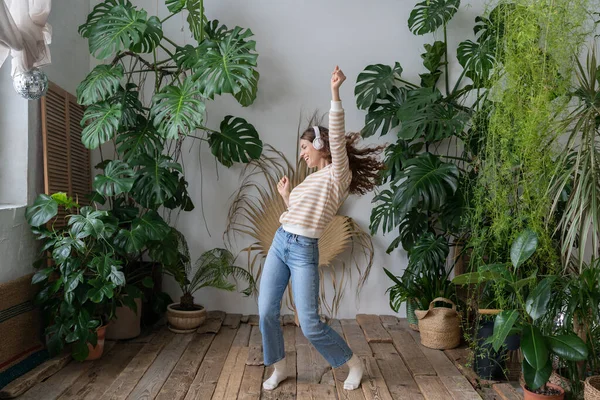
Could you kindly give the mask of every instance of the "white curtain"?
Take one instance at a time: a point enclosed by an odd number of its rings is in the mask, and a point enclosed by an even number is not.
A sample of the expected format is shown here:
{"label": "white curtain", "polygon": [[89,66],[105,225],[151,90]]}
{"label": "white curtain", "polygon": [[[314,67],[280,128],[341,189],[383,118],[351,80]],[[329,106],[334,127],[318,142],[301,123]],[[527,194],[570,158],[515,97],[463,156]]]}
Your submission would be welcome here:
{"label": "white curtain", "polygon": [[0,0],[0,67],[11,53],[12,58],[12,76],[22,72],[28,71],[35,67],[42,66],[51,63],[50,52],[48,46],[51,42],[52,28],[47,22],[51,7],[51,0]]}

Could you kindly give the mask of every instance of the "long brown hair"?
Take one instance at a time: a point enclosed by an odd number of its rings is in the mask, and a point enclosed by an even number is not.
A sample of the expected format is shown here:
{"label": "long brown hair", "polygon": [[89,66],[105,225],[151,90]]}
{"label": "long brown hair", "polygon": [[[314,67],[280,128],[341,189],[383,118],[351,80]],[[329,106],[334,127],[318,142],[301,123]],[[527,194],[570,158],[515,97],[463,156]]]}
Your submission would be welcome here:
{"label": "long brown hair", "polygon": [[[378,156],[386,146],[383,145],[357,148],[356,145],[361,137],[358,132],[345,133],[346,143],[346,148],[348,156],[350,169],[352,173],[352,179],[348,190],[352,194],[362,195],[374,189],[378,182],[379,172],[384,169],[384,163],[379,160]],[[320,136],[323,141],[324,145],[319,151],[325,153],[329,162],[332,161],[329,142],[329,129],[318,125]],[[311,127],[303,132],[300,138],[312,142],[315,137],[315,130]]]}

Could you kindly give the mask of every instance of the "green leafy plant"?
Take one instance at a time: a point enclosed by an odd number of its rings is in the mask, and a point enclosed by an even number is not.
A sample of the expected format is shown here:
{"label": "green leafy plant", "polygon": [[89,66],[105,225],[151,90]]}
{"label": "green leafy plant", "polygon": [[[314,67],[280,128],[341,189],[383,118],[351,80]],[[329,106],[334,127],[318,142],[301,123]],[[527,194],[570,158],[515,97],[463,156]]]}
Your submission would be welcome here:
{"label": "green leafy plant", "polygon": [[552,353],[566,361],[582,361],[588,358],[588,349],[585,343],[571,331],[557,334],[551,331],[543,332],[544,325],[542,320],[549,310],[548,305],[559,280],[555,275],[540,276],[535,272],[528,276],[523,276],[523,266],[531,257],[538,247],[538,235],[530,229],[525,229],[512,244],[510,252],[510,263],[505,263],[480,266],[477,272],[464,274],[454,278],[453,283],[462,285],[493,281],[504,285],[514,296],[514,304],[497,315],[494,322],[494,333],[490,340],[495,351],[499,351],[508,335],[518,333],[521,337],[521,348],[524,358],[522,366],[523,374],[527,387],[531,390],[543,390],[552,372]]}
{"label": "green leafy plant", "polygon": [[229,250],[217,248],[204,252],[199,258],[194,265],[192,265],[186,240],[182,234],[177,231],[177,240],[179,257],[176,263],[165,265],[165,272],[173,277],[183,292],[177,309],[188,311],[197,309],[194,302],[194,293],[205,287],[212,287],[228,291],[236,290],[236,285],[229,280],[231,278],[248,282],[249,286],[241,292],[248,296],[255,291],[255,282],[252,275],[245,269],[234,265],[235,258]]}

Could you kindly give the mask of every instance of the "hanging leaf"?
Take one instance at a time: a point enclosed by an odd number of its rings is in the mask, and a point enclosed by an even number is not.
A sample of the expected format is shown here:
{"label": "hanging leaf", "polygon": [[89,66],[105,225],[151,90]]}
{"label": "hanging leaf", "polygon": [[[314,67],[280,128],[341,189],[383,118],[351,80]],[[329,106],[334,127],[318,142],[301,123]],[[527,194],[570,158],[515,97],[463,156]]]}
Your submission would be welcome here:
{"label": "hanging leaf", "polygon": [[494,323],[494,332],[492,346],[497,353],[503,345],[505,341],[512,329],[519,316],[519,312],[516,310],[504,310],[496,316]]}
{"label": "hanging leaf", "polygon": [[136,158],[143,154],[148,154],[152,156],[157,156],[162,152],[164,144],[162,139],[152,124],[141,115],[137,115],[137,122],[134,130],[119,134],[117,138],[117,151],[125,162],[131,162],[135,163]]}
{"label": "hanging leaf", "polygon": [[512,244],[511,249],[510,255],[512,263],[515,269],[518,268],[526,261],[531,257],[537,248],[538,243],[538,239],[537,235],[532,229],[526,229],[522,231]]}
{"label": "hanging leaf", "polygon": [[85,110],[81,123],[84,128],[81,134],[81,140],[85,147],[89,149],[94,149],[98,147],[102,144],[112,139],[116,134],[118,130],[121,117],[121,104],[113,104],[111,105],[107,102],[100,102],[91,106]]}
{"label": "hanging leaf", "polygon": [[253,70],[252,78],[248,80],[249,87],[242,85],[241,90],[237,93],[234,96],[239,103],[244,107],[250,106],[255,100],[257,96],[259,75],[258,71]]}
{"label": "hanging leaf", "polygon": [[79,104],[88,106],[92,104],[105,100],[114,95],[120,87],[120,81],[123,77],[123,68],[121,64],[113,65],[99,65],[95,67],[79,85],[77,88],[77,100]]}
{"label": "hanging leaf", "polygon": [[125,193],[130,191],[134,183],[134,171],[126,163],[119,160],[115,160],[108,163],[104,170],[104,174],[99,174],[94,177],[93,188],[105,196],[115,196],[121,193]]}
{"label": "hanging leaf", "polygon": [[248,90],[253,90],[252,82],[254,78],[253,70],[257,65],[257,56],[255,49],[255,40],[248,40],[253,34],[251,30],[236,27],[221,40],[217,41],[204,41],[200,46],[202,50],[198,61],[193,69],[194,73],[194,80],[200,83],[204,97],[213,99],[215,94],[219,95],[225,93],[237,94],[244,88]]}
{"label": "hanging leaf", "polygon": [[177,13],[181,11],[185,6],[187,2],[187,0],[165,0],[165,4],[170,13]]}
{"label": "hanging leaf", "polygon": [[207,21],[204,28],[206,34],[206,38],[215,41],[223,40],[226,36],[232,32],[228,29],[226,25],[222,24],[217,20]]}
{"label": "hanging leaf", "polygon": [[408,25],[411,32],[417,35],[421,35],[434,32],[440,27],[448,22],[456,13],[460,5],[460,0],[426,0],[417,4],[411,13],[408,20]]}
{"label": "hanging leaf", "polygon": [[158,93],[154,95],[151,110],[154,125],[158,130],[162,137],[169,139],[177,139],[181,133],[183,136],[188,134],[202,124],[204,117],[205,107],[204,103],[200,100],[201,93],[196,82],[189,77],[179,86],[170,85],[165,87]]}
{"label": "hanging leaf", "polygon": [[446,52],[446,46],[444,42],[440,41],[436,41],[432,44],[425,44],[424,47],[426,52],[420,55],[423,60],[423,64],[430,72],[434,72],[447,63],[442,61],[442,57],[443,58]]}
{"label": "hanging leaf", "polygon": [[146,22],[146,27],[142,37],[140,41],[131,46],[131,50],[137,53],[150,53],[157,48],[159,44],[163,37],[162,23],[160,21],[156,16],[151,16]]}
{"label": "hanging leaf", "polygon": [[186,0],[186,7],[188,14],[187,21],[191,32],[196,41],[200,44],[204,39],[204,24],[206,19],[204,15],[203,0]]}
{"label": "hanging leaf", "polygon": [[111,11],[114,7],[118,6],[122,6],[126,8],[132,8],[133,6],[129,0],[104,0],[104,1],[95,6],[88,16],[86,21],[87,22],[79,26],[78,31],[81,36],[88,38],[92,29],[97,23],[101,19]]}
{"label": "hanging leaf", "polygon": [[138,177],[132,189],[132,192],[137,202],[148,208],[154,208],[162,204],[169,198],[173,196],[177,189],[179,175],[182,171],[181,165],[172,161],[170,157],[163,155],[153,158],[147,155],[140,157],[138,161],[141,168],[138,172]]}
{"label": "hanging leaf", "polygon": [[390,95],[391,90],[394,85],[396,75],[400,76],[402,72],[402,68],[400,64],[396,62],[394,69],[387,65],[380,64],[370,65],[365,68],[365,70],[358,75],[354,93],[356,97],[356,104],[359,109],[368,109],[378,99],[383,99]]}
{"label": "hanging leaf", "polygon": [[89,35],[89,47],[90,53],[99,59],[104,59],[123,49],[129,49],[141,42],[145,31],[147,27],[147,13],[143,10],[139,11],[131,7],[118,6],[113,8],[100,19],[93,27]]}
{"label": "hanging leaf", "polygon": [[209,139],[212,154],[224,165],[228,167],[232,166],[234,162],[239,162],[248,163],[250,160],[259,158],[262,152],[262,143],[255,128],[243,118],[227,115],[220,125],[220,132],[214,132],[210,134]]}
{"label": "hanging leaf", "polygon": [[588,348],[585,342],[577,336],[573,334],[567,334],[565,335],[560,335],[548,337],[549,344],[552,352],[559,356],[562,359],[570,361],[583,361],[588,359]]}
{"label": "hanging leaf", "polygon": [[527,361],[528,360],[523,360],[523,376],[527,386],[531,390],[535,390],[546,384],[549,380],[552,373],[552,361],[549,359],[545,365],[538,369],[531,366]]}
{"label": "hanging leaf", "polygon": [[392,183],[389,189],[384,190],[377,194],[373,199],[373,203],[379,203],[372,210],[370,218],[370,230],[372,235],[378,231],[380,225],[382,225],[382,230],[384,234],[390,232],[399,224],[405,213],[393,204],[393,193],[397,190],[397,186]]}
{"label": "hanging leaf", "polygon": [[25,214],[26,219],[29,225],[33,227],[38,227],[44,225],[57,215],[58,211],[58,204],[52,197],[45,194],[40,194],[36,199],[33,205],[27,208]]}

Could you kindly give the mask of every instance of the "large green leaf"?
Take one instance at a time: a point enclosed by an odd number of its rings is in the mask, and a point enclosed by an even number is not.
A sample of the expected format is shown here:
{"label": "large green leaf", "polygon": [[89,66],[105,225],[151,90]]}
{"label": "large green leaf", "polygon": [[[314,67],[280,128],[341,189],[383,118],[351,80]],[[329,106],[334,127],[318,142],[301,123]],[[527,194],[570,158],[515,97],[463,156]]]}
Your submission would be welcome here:
{"label": "large green leaf", "polygon": [[204,28],[205,32],[207,38],[211,40],[223,40],[231,31],[226,25],[222,24],[217,20],[206,21]]}
{"label": "large green leaf", "polygon": [[545,365],[541,368],[537,369],[533,367],[525,360],[523,360],[523,374],[527,387],[532,390],[535,390],[547,383],[552,373],[552,361],[549,359]]}
{"label": "large green leaf", "polygon": [[156,211],[150,210],[140,218],[135,219],[132,224],[132,230],[141,230],[146,238],[153,241],[159,241],[165,238],[170,232],[171,228]]}
{"label": "large green leaf", "polygon": [[143,111],[143,107],[139,99],[139,93],[136,85],[132,83],[128,83],[125,88],[120,87],[115,95],[109,99],[110,104],[121,104],[121,113],[120,128],[130,128],[136,125],[139,116]]}
{"label": "large green leaf", "polygon": [[546,339],[539,329],[535,326],[528,324],[523,329],[523,335],[521,339],[521,348],[525,359],[534,369],[539,370],[545,367],[549,359],[549,352]]}
{"label": "large green leaf", "polygon": [[372,210],[370,218],[370,230],[373,235],[378,231],[380,225],[382,225],[382,230],[384,234],[393,230],[401,221],[405,213],[393,204],[394,192],[397,192],[397,186],[392,182],[389,189],[382,190],[372,200],[373,203],[378,203]]}
{"label": "large green leaf", "polygon": [[398,189],[394,194],[393,204],[406,212],[419,203],[422,209],[429,210],[437,210],[445,203],[446,199],[453,195],[458,186],[459,170],[454,164],[440,162],[439,157],[427,152],[419,155],[406,163],[405,169],[400,175],[399,179],[406,178],[398,187]]}
{"label": "large green leaf", "polygon": [[237,93],[234,96],[239,103],[244,107],[251,105],[255,100],[257,96],[258,86],[258,81],[260,77],[259,71],[253,70],[253,74],[249,81],[250,87],[242,86],[241,90]]}
{"label": "large green leaf", "polygon": [[93,149],[110,140],[115,136],[118,130],[121,117],[121,104],[110,104],[107,102],[100,102],[87,108],[82,119],[81,124],[84,128],[82,132],[82,142],[86,148]]}
{"label": "large green leaf", "polygon": [[441,61],[446,51],[446,47],[444,42],[440,41],[436,41],[432,44],[425,44],[424,47],[426,52],[420,55],[423,60],[423,65],[431,72],[435,72],[442,66],[446,63]]}
{"label": "large green leaf", "polygon": [[25,215],[28,224],[33,227],[38,227],[45,224],[57,215],[58,211],[58,204],[52,197],[45,194],[40,194],[36,199],[33,205],[29,207],[27,207]]}
{"label": "large green leaf", "polygon": [[253,35],[252,30],[236,27],[221,40],[216,41],[206,40],[200,45],[201,51],[198,59],[193,69],[194,73],[194,79],[200,83],[202,92],[205,97],[213,99],[215,94],[219,95],[225,93],[237,94],[244,89],[249,90],[254,90],[253,84],[256,84],[254,69],[257,65],[257,56],[255,49],[255,40],[247,40]]}
{"label": "large green leaf", "polygon": [[573,334],[567,334],[565,335],[551,336],[547,337],[552,352],[556,354],[563,359],[570,361],[585,361],[588,357],[588,349],[586,343],[579,337]]}
{"label": "large green leaf", "polygon": [[100,219],[108,215],[106,211],[99,211],[87,206],[80,209],[80,214],[71,216],[68,223],[70,227],[70,232],[72,236],[78,239],[82,239],[89,236],[96,238],[100,237],[103,233],[104,229],[104,222]]}
{"label": "large green leaf", "polygon": [[137,53],[151,53],[159,44],[163,37],[162,25],[160,21],[156,16],[151,16],[146,22],[146,28],[140,41],[131,46],[131,50]]}
{"label": "large green leaf", "polygon": [[537,248],[538,243],[538,239],[537,235],[532,229],[526,229],[522,231],[512,244],[510,254],[511,261],[515,269],[518,268],[526,261],[531,257]]}
{"label": "large green leaf", "polygon": [[181,11],[185,6],[187,2],[187,0],[165,0],[165,4],[166,4],[168,10],[172,13],[177,13]]}
{"label": "large green leaf", "polygon": [[262,143],[255,128],[243,118],[227,115],[220,125],[220,132],[212,132],[209,137],[209,144],[213,155],[225,166],[230,167],[235,162],[240,162],[247,163],[252,160],[259,158],[262,152]]}
{"label": "large green leaf", "polygon": [[403,88],[392,87],[390,91],[390,95],[383,99],[378,99],[369,107],[368,112],[365,117],[365,126],[361,131],[361,135],[366,138],[372,136],[381,127],[380,136],[387,134],[390,130],[398,126],[399,120],[397,117],[397,113],[399,108],[406,96],[407,90]]}
{"label": "large green leaf", "polygon": [[552,285],[555,280],[555,277],[547,277],[537,284],[534,290],[529,295],[526,301],[525,306],[526,311],[534,321],[538,319],[546,314],[547,308],[552,292]]}
{"label": "large green leaf", "polygon": [[148,208],[154,208],[164,203],[166,200],[174,195],[178,186],[179,175],[182,171],[181,165],[172,161],[170,157],[163,155],[153,158],[147,155],[143,155],[138,160],[139,164],[142,168],[138,172],[138,177],[132,189],[132,192],[136,201]]}
{"label": "large green leaf", "polygon": [[157,242],[153,242],[149,245],[150,249],[149,253],[151,258],[156,261],[160,262],[166,266],[175,264],[179,256],[177,231],[172,227],[169,233],[163,240]]}
{"label": "large green leaf", "polygon": [[462,67],[468,72],[472,72],[480,81],[485,82],[489,79],[490,75],[495,63],[496,48],[494,40],[490,39],[482,42],[473,42],[470,40],[464,41],[459,44],[457,51],[457,57]]}
{"label": "large green leaf", "polygon": [[[413,209],[403,218],[398,227],[399,233],[399,240],[402,244],[403,248],[407,251],[412,248],[415,244],[429,228],[427,215],[415,209]],[[389,248],[385,251],[389,254],[389,250],[394,250]]]}
{"label": "large green leaf", "polygon": [[356,97],[356,101],[358,109],[368,109],[378,99],[385,99],[389,94],[395,82],[396,76],[400,76],[402,72],[402,68],[400,64],[396,62],[394,69],[387,65],[380,64],[370,65],[365,68],[365,70],[358,75],[354,93]]}
{"label": "large green leaf", "polygon": [[193,36],[198,43],[202,42],[204,38],[204,25],[206,21],[204,14],[203,4],[203,0],[186,0],[186,7],[188,14],[187,21],[191,32]]}
{"label": "large green leaf", "polygon": [[98,20],[92,28],[89,34],[89,47],[90,53],[99,59],[104,59],[121,50],[131,48],[142,41],[147,25],[147,13],[143,10],[137,10],[131,7],[121,6],[116,6]]}
{"label": "large green leaf", "polygon": [[123,68],[121,64],[113,65],[99,65],[95,67],[79,85],[77,88],[77,100],[79,104],[87,106],[107,99],[116,93],[120,86],[120,81],[123,77]]}
{"label": "large green leaf", "polygon": [[434,32],[440,27],[448,22],[455,14],[457,12],[460,5],[460,0],[426,0],[417,4],[409,16],[408,23],[409,28],[413,34],[420,35]]}
{"label": "large green leaf", "polygon": [[494,332],[492,345],[495,351],[498,352],[504,343],[512,329],[519,316],[519,312],[516,310],[505,310],[496,316],[494,323]]}
{"label": "large green leaf", "polygon": [[125,162],[135,162],[135,159],[141,155],[146,154],[153,156],[157,156],[162,152],[164,144],[163,140],[152,124],[142,116],[138,114],[135,129],[118,135],[117,140],[117,151]]}
{"label": "large green leaf", "polygon": [[205,106],[200,98],[201,92],[197,83],[188,77],[180,86],[169,85],[165,87],[158,93],[154,95],[151,111],[154,125],[162,136],[168,139],[177,139],[181,133],[183,136],[188,134],[202,124],[204,117]]}
{"label": "large green leaf", "polygon": [[422,150],[423,144],[422,142],[410,143],[399,138],[395,143],[389,144],[385,150],[385,158],[384,162],[386,167],[380,174],[383,184],[389,180],[394,181],[398,180],[406,163],[413,158]]}
{"label": "large green leaf", "polygon": [[104,169],[104,174],[95,175],[93,185],[94,189],[106,196],[113,196],[130,191],[134,183],[134,171],[130,168],[128,164],[119,160],[114,160],[109,162]]}
{"label": "large green leaf", "polygon": [[115,246],[121,249],[127,253],[132,254],[136,253],[142,250],[146,244],[146,236],[142,230],[135,230],[121,229],[117,234],[114,239]]}
{"label": "large green leaf", "polygon": [[97,23],[101,19],[111,11],[114,7],[119,6],[123,6],[126,8],[130,8],[133,6],[129,0],[104,0],[104,1],[95,6],[88,16],[86,21],[87,22],[79,26],[78,31],[83,37],[88,38],[92,29]]}
{"label": "large green leaf", "polygon": [[409,268],[418,268],[432,269],[445,264],[449,251],[448,240],[442,235],[437,236],[428,232],[421,236],[410,250],[409,253]]}

